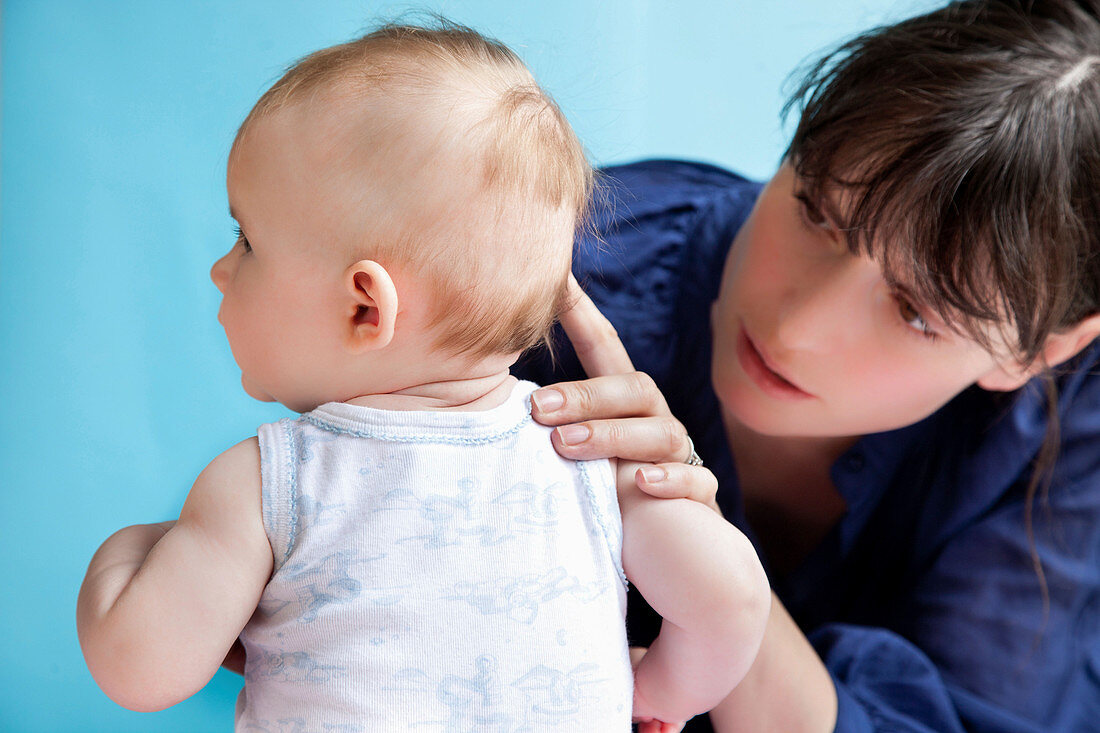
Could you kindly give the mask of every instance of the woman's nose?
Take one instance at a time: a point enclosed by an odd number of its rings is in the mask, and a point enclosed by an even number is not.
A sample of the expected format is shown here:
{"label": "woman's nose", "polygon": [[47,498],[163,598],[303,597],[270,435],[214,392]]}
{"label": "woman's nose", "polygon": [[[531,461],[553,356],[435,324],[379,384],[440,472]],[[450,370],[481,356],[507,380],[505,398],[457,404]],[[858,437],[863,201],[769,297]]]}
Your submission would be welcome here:
{"label": "woman's nose", "polygon": [[210,276],[212,281],[219,291],[224,295],[225,286],[228,282],[230,274],[230,264],[229,260],[233,253],[231,251],[217,260],[213,265],[210,271]]}
{"label": "woman's nose", "polygon": [[780,311],[776,335],[780,347],[794,351],[825,351],[859,330],[859,320],[870,312],[870,301],[861,304],[861,293],[868,292],[866,277],[857,259],[852,258],[833,267],[816,272],[812,277],[802,280],[788,296]]}

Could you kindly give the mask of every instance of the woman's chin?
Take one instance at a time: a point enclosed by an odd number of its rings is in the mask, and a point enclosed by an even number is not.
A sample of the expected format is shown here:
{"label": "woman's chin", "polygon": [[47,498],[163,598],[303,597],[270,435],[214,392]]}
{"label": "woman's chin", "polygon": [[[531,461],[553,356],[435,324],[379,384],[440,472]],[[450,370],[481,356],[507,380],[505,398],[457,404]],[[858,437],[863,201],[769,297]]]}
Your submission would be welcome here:
{"label": "woman's chin", "polygon": [[755,391],[751,384],[739,384],[719,395],[727,421],[732,419],[741,425],[758,434],[776,437],[823,437],[822,430],[823,421],[815,420],[807,406],[771,400]]}

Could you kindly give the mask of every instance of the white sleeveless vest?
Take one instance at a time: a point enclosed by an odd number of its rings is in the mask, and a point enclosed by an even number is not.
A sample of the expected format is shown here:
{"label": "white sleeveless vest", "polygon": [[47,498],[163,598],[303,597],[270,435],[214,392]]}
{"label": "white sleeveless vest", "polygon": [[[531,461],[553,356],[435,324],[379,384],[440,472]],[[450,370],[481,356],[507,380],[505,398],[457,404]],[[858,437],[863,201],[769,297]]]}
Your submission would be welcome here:
{"label": "white sleeveless vest", "polygon": [[547,429],[530,418],[530,394],[537,385],[521,381],[505,404],[485,412],[412,412],[388,411],[332,402],[304,415],[259,427],[263,520],[275,557],[274,572],[242,637],[247,654],[245,685],[237,703],[237,730],[305,733],[315,731],[487,731],[505,733],[533,731],[624,732],[630,729],[632,681],[624,623],[627,585],[621,568],[621,524],[612,472],[607,461],[571,462],[556,455]]}

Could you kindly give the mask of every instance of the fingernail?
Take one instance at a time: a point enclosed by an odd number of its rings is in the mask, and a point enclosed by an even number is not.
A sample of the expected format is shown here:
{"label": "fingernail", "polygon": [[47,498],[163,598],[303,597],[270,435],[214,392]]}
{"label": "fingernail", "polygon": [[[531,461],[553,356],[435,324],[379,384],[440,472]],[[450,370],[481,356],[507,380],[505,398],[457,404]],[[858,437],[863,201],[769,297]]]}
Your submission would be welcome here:
{"label": "fingernail", "polygon": [[543,389],[532,393],[532,400],[540,413],[546,413],[554,411],[560,408],[564,403],[564,398],[561,392],[554,389]]}
{"label": "fingernail", "polygon": [[647,466],[640,469],[642,476],[646,483],[654,484],[662,481],[667,477],[667,473],[664,469],[657,466]]}
{"label": "fingernail", "polygon": [[569,425],[556,428],[562,443],[566,445],[575,445],[584,442],[590,437],[591,433],[590,429],[584,425]]}

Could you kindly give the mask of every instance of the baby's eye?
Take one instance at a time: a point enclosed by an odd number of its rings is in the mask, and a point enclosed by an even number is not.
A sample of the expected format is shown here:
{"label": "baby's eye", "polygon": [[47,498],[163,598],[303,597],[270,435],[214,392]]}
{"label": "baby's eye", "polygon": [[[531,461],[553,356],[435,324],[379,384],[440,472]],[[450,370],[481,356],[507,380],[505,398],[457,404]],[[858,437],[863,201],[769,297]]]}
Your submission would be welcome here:
{"label": "baby's eye", "polygon": [[241,229],[240,226],[235,226],[234,231],[236,238],[235,244],[242,244],[246,253],[253,251],[252,250],[251,246]]}

